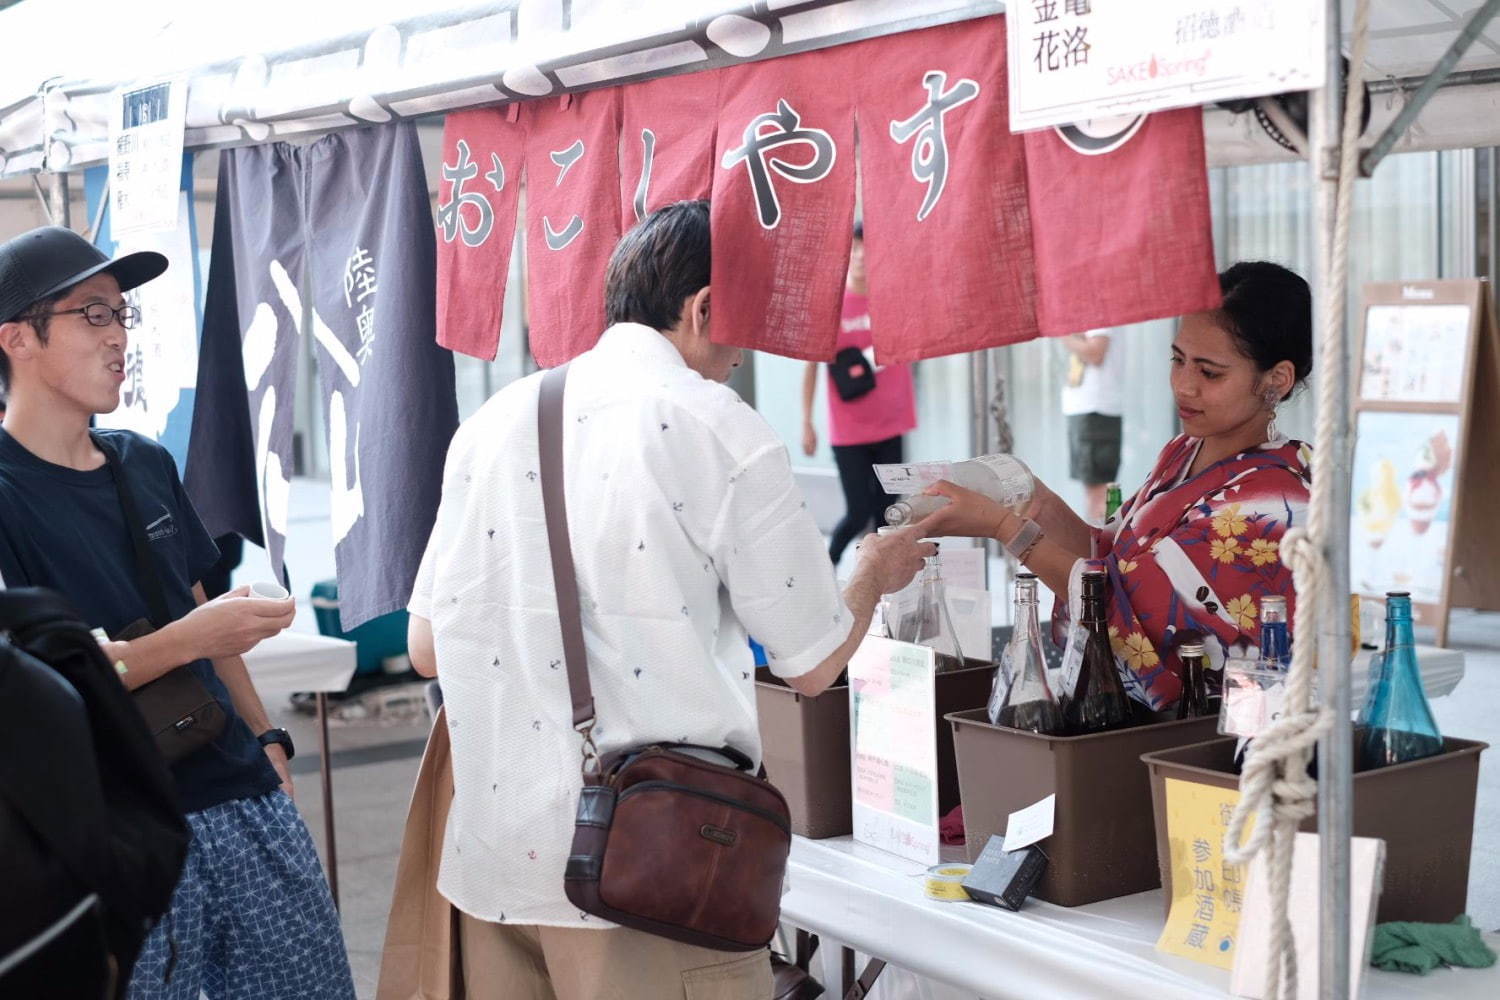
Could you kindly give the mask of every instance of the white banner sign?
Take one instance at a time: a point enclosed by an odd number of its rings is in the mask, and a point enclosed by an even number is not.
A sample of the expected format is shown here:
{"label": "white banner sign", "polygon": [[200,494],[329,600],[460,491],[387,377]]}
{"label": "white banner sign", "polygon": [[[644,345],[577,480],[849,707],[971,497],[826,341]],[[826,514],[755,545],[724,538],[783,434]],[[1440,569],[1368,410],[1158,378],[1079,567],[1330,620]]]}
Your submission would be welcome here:
{"label": "white banner sign", "polygon": [[1011,128],[1015,132],[1227,100],[1314,89],[1324,84],[1326,63],[1324,5],[1299,0],[1026,0],[1007,3],[1007,24]]}
{"label": "white banner sign", "polygon": [[116,239],[115,255],[147,250],[163,253],[171,263],[165,274],[125,294],[127,300],[141,310],[141,324],[130,332],[125,358],[126,381],[122,384],[120,405],[114,412],[98,417],[98,426],[133,430],[156,441],[162,441],[170,419],[181,403],[183,393],[196,386],[198,362],[198,328],[192,246],[187,215],[191,210],[186,192],[174,191],[174,198],[178,203],[177,224],[168,230],[137,234]]}
{"label": "white banner sign", "polygon": [[117,240],[135,234],[174,229],[178,222],[186,108],[186,82],[166,80],[120,89],[113,94],[110,123],[109,167],[111,230]]}

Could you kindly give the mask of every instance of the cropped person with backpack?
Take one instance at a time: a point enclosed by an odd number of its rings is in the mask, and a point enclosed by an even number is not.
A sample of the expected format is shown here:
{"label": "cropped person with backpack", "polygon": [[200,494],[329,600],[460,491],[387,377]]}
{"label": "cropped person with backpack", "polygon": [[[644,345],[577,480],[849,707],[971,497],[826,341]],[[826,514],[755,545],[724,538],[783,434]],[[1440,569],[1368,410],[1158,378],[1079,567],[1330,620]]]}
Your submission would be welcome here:
{"label": "cropped person with backpack", "polygon": [[0,997],[123,997],[128,976],[148,932],[167,909],[187,852],[188,830],[170,775],[135,705],[79,614],[54,592],[36,587],[0,591],[0,845],[0,884],[6,887],[6,905],[0,908]]}
{"label": "cropped person with backpack", "polygon": [[291,624],[295,603],[251,597],[245,587],[207,602],[200,581],[220,556],[182,488],[173,459],[162,447],[135,433],[89,429],[90,418],[118,407],[130,330],[140,317],[123,293],[162,274],[168,263],[159,253],[134,253],[111,261],[80,236],[60,227],[45,227],[0,244],[0,376],[10,403],[0,430],[0,574],[6,587],[43,586],[63,594],[89,624],[110,636],[103,646],[167,756],[192,837],[168,916],[153,930],[132,973],[129,995],[138,1000],[197,1000],[198,996],[344,1000],[354,995],[337,916],[310,837],[290,797],[290,736],[271,726],[240,655]]}

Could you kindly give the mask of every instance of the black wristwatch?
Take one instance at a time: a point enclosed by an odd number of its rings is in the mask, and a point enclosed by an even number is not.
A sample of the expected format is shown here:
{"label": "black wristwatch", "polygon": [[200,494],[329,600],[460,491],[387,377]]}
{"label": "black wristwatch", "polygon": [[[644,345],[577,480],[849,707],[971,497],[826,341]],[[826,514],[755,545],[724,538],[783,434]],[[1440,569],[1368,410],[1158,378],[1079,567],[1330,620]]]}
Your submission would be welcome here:
{"label": "black wristwatch", "polygon": [[296,756],[291,734],[285,728],[272,728],[260,734],[257,740],[263,748],[273,744],[279,744],[283,749],[288,762]]}

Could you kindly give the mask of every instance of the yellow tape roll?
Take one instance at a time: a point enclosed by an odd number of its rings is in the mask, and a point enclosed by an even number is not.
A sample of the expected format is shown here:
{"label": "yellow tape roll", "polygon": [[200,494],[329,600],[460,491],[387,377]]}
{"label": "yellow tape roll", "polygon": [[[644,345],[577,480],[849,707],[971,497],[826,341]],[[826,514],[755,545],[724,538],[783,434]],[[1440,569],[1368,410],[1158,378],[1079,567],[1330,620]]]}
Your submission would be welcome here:
{"label": "yellow tape roll", "polygon": [[972,866],[965,864],[936,865],[927,870],[924,883],[925,895],[929,898],[942,901],[965,901],[971,898],[961,884],[962,880],[972,871]]}

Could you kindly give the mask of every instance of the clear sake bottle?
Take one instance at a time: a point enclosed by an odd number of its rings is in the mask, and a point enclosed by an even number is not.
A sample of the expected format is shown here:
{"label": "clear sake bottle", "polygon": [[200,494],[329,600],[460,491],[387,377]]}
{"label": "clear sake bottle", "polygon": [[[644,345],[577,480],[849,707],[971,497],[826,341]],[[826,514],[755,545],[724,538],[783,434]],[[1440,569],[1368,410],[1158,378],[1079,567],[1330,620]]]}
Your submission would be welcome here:
{"label": "clear sake bottle", "polygon": [[1361,746],[1362,768],[1373,769],[1406,762],[1441,753],[1444,744],[1426,697],[1415,652],[1410,594],[1403,592],[1387,594],[1385,647],[1374,693],[1370,700]]}
{"label": "clear sake bottle", "polygon": [[1017,574],[1015,604],[1015,631],[1002,656],[988,707],[988,714],[992,724],[1049,735],[1061,735],[1066,730],[1062,710],[1047,681],[1044,656],[1038,617],[1037,578],[1032,573]]}
{"label": "clear sake bottle", "polygon": [[1122,727],[1131,721],[1130,702],[1120,678],[1108,634],[1108,584],[1106,572],[1091,568],[1082,574],[1081,614],[1079,624],[1084,630],[1084,644],[1076,678],[1071,688],[1063,693],[1063,715],[1069,734],[1078,735]]}
{"label": "clear sake bottle", "polygon": [[896,635],[898,639],[933,648],[936,654],[935,670],[940,673],[964,668],[964,659],[947,605],[939,558],[935,555],[926,559],[921,579],[917,610],[905,623],[905,633]]}
{"label": "clear sake bottle", "polygon": [[[1019,459],[1007,454],[992,454],[951,464],[947,478],[956,485],[975,491],[1002,505],[1012,507],[1027,503],[1031,499],[1035,486],[1031,471]],[[949,502],[946,497],[914,494],[905,497],[888,507],[885,516],[888,525],[899,526],[920,520]]]}

